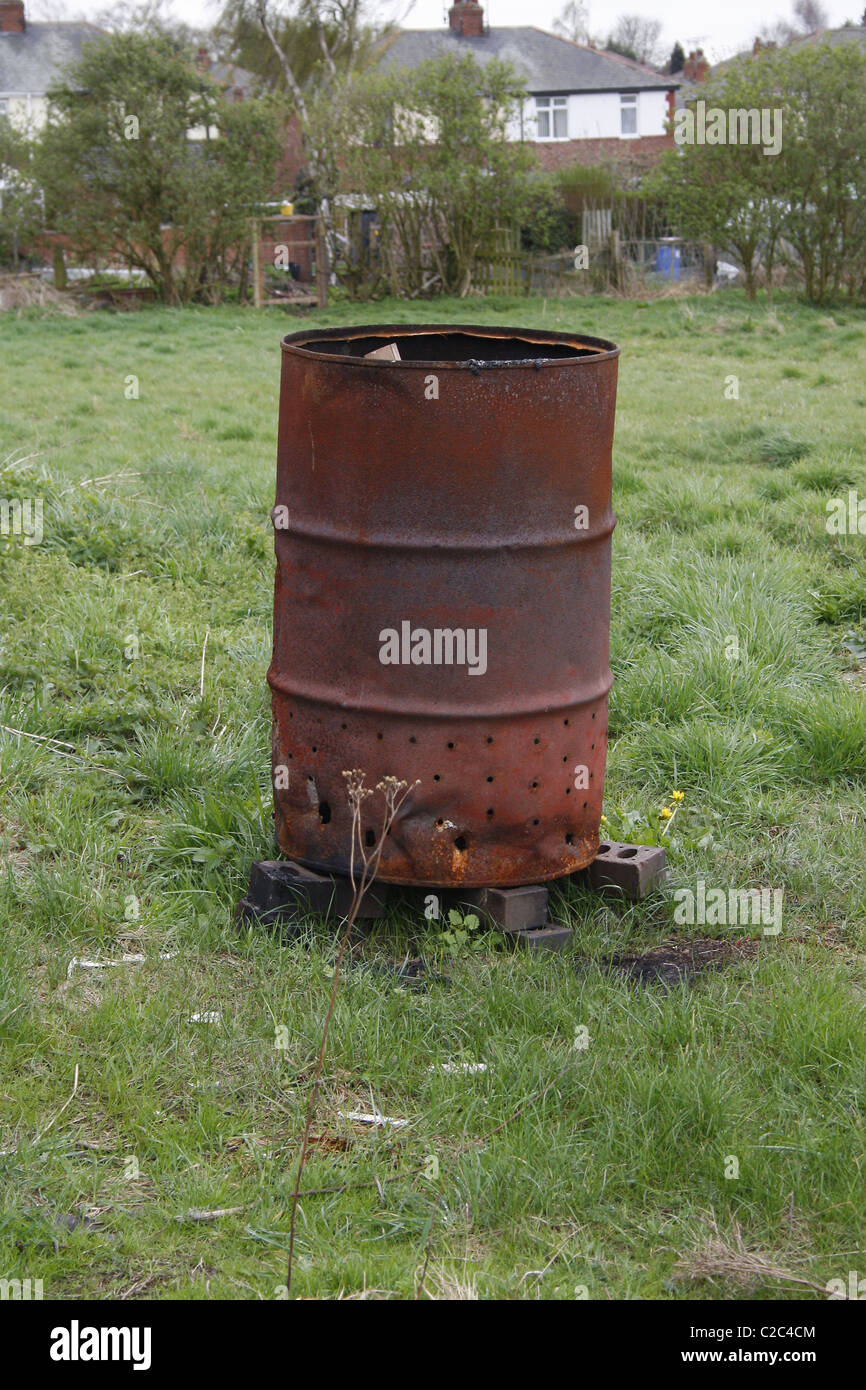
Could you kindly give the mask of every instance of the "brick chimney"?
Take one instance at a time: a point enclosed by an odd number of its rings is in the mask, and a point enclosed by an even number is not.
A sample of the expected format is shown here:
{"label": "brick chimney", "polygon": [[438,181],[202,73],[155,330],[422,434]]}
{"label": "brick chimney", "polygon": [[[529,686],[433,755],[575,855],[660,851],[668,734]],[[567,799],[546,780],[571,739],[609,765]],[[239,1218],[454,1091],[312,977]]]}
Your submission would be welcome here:
{"label": "brick chimney", "polygon": [[23,0],[0,0],[0,33],[24,33],[26,25]]}
{"label": "brick chimney", "polygon": [[449,11],[449,28],[464,37],[480,37],[483,33],[483,7],[474,0],[456,0]]}
{"label": "brick chimney", "polygon": [[683,80],[699,83],[704,82],[709,72],[709,63],[702,49],[699,48],[690,52],[684,63],[683,72]]}

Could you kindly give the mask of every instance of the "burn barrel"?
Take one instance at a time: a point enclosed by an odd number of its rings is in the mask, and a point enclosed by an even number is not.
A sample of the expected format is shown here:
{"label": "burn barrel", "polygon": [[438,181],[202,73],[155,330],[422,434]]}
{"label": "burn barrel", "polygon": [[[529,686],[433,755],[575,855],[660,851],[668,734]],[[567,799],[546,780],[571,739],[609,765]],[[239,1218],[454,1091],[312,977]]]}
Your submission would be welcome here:
{"label": "burn barrel", "polygon": [[[275,526],[276,569],[273,658],[268,675],[273,697],[273,753],[277,842],[283,854],[321,871],[347,873],[352,827],[343,771],[361,768],[370,787],[386,774],[417,783],[385,841],[378,877],[387,882],[436,887],[510,886],[557,878],[588,865],[598,849],[607,738],[611,531],[611,455],[619,348],[610,342],[582,335],[487,327],[394,325],[300,332],[283,339]],[[373,796],[363,833],[372,843],[382,799]],[[399,362],[366,355],[393,342]]]}

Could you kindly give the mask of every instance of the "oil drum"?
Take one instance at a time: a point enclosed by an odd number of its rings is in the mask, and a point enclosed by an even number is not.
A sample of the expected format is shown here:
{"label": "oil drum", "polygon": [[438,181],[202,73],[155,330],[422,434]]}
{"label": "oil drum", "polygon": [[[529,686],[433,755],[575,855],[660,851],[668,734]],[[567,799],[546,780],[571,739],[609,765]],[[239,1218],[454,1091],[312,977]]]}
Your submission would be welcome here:
{"label": "oil drum", "polygon": [[[323,872],[347,873],[353,826],[343,773],[358,768],[371,788],[385,775],[415,784],[390,829],[377,873],[384,882],[435,887],[511,886],[553,879],[585,867],[597,853],[606,755],[609,659],[612,443],[619,348],[585,335],[493,327],[398,325],[296,332],[282,342],[275,536],[276,568],[273,659],[268,674],[273,706],[273,762],[277,845],[284,855]],[[361,831],[367,844],[377,839],[381,797],[370,797]]]}

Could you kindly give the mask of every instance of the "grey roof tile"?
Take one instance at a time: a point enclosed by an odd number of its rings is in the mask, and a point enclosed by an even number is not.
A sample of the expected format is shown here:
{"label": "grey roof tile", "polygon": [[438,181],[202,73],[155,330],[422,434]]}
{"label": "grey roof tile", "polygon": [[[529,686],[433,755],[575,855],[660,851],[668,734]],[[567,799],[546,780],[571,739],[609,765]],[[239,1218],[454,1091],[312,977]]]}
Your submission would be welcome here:
{"label": "grey roof tile", "polygon": [[85,43],[103,36],[106,31],[88,23],[44,23],[28,21],[23,33],[0,33],[0,95],[20,94],[43,95],[50,86],[61,77],[65,68],[79,60]]}
{"label": "grey roof tile", "polygon": [[645,89],[669,89],[679,85],[678,80],[653,71],[629,59],[583,46],[533,27],[492,28],[479,37],[464,37],[445,27],[435,30],[403,30],[383,42],[380,65],[385,68],[399,67],[412,68],[429,59],[434,59],[449,53],[470,54],[482,64],[494,58],[509,61],[532,93],[544,92],[623,91]]}

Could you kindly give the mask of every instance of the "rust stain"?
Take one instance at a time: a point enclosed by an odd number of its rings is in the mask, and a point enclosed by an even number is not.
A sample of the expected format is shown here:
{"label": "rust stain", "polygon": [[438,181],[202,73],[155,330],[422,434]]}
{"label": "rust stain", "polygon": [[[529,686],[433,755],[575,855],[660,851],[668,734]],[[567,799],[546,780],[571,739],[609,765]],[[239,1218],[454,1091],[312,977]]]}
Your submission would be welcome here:
{"label": "rust stain", "polygon": [[[348,871],[351,824],[342,771],[361,767],[370,785],[386,774],[418,782],[385,843],[379,875],[384,881],[429,886],[504,886],[552,879],[587,865],[597,852],[606,754],[611,532],[611,460],[618,348],[603,340],[528,330],[398,325],[298,333],[284,338],[276,503],[289,509],[289,528],[276,531],[274,655],[268,677],[273,693],[275,768],[287,768],[288,787],[275,784],[277,837],[281,852],[324,871]],[[364,356],[392,341],[399,345],[399,362]],[[377,834],[374,798],[363,834]],[[586,526],[576,526],[577,507],[586,507]],[[576,785],[578,767],[586,767],[586,787]]]}

